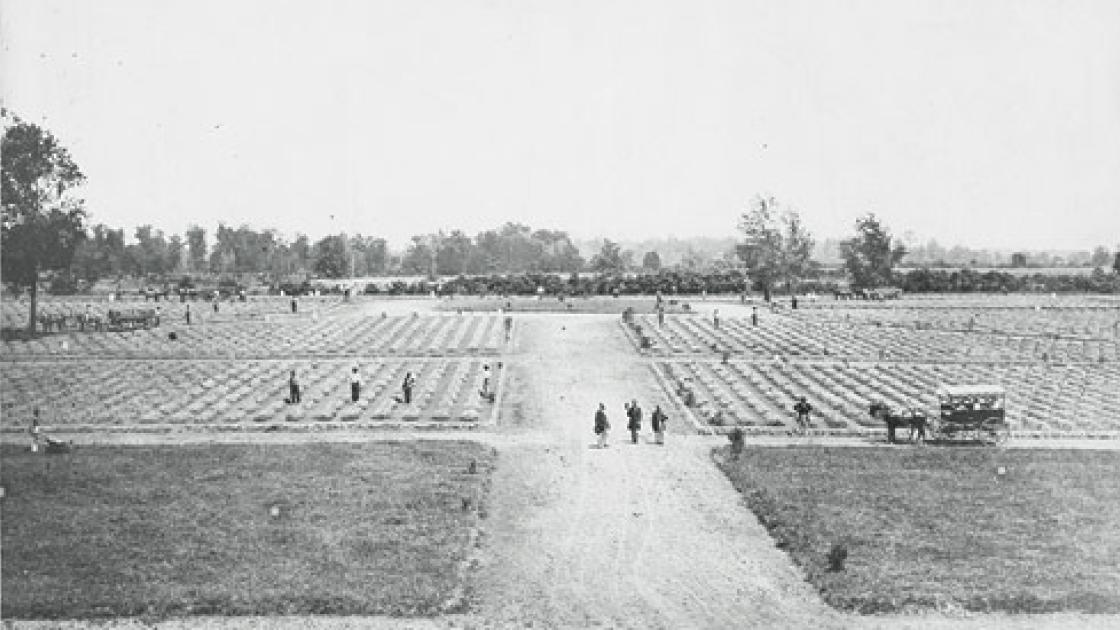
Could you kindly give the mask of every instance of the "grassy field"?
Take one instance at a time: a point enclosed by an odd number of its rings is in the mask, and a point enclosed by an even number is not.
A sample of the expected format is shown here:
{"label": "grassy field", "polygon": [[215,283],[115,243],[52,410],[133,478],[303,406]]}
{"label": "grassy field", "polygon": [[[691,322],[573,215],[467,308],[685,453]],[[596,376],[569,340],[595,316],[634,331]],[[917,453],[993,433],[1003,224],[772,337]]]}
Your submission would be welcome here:
{"label": "grassy field", "polygon": [[463,584],[459,567],[471,549],[472,532],[485,513],[484,498],[495,455],[493,449],[469,442],[314,444],[289,446],[115,447],[84,448],[65,456],[36,455],[17,447],[3,446],[2,592],[3,618],[68,618],[125,615],[217,614],[370,614],[425,615],[438,613]]}
{"label": "grassy field", "polygon": [[[727,449],[716,451],[715,459],[780,546],[786,550],[833,607],[867,613],[960,607],[975,611],[1042,612],[1063,610],[1120,614],[1120,453],[1089,451],[998,450],[986,448],[858,449],[800,447],[783,449],[747,448],[734,460]],[[828,557],[835,545],[847,551],[843,570],[831,569]]]}

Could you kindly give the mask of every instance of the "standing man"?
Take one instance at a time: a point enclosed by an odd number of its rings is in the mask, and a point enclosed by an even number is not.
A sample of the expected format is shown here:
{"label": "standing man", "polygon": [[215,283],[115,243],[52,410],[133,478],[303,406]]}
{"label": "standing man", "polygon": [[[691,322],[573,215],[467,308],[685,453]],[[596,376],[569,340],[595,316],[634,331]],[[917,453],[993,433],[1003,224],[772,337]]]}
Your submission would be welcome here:
{"label": "standing man", "polygon": [[412,392],[415,383],[415,379],[411,372],[407,372],[402,385],[402,390],[405,404],[411,404]]}
{"label": "standing man", "polygon": [[360,396],[361,380],[358,367],[356,365],[352,370],[350,377],[351,401],[355,403],[358,402]]}
{"label": "standing man", "polygon": [[484,398],[489,395],[490,389],[491,372],[488,364],[483,366],[483,371],[482,388],[481,392]]}
{"label": "standing man", "polygon": [[655,436],[655,442],[659,445],[664,445],[664,433],[666,428],[667,418],[665,414],[661,409],[659,405],[656,405],[651,417],[651,423]]}
{"label": "standing man", "polygon": [[715,329],[719,329],[719,308],[713,310],[713,324]]}
{"label": "standing man", "polygon": [[186,324],[189,325],[191,324],[191,315],[190,304],[186,304],[185,312],[185,316]]}
{"label": "standing man", "polygon": [[600,403],[597,411],[594,417],[594,432],[598,437],[598,448],[604,448],[609,447],[607,442],[610,426],[605,410],[604,404]]}
{"label": "standing man", "polygon": [[751,321],[753,326],[758,327],[758,311],[757,306],[752,306]]}
{"label": "standing man", "polygon": [[291,313],[296,315],[298,305],[296,296],[294,294],[291,298],[290,305]]}
{"label": "standing man", "polygon": [[41,429],[39,423],[39,416],[40,412],[38,407],[33,407],[33,415],[29,429],[29,433],[32,441],[31,448],[31,452],[35,453],[39,451],[41,436]]}
{"label": "standing man", "polygon": [[295,369],[290,370],[289,385],[289,404],[298,404],[301,402],[300,389]]}
{"label": "standing man", "polygon": [[664,307],[659,300],[657,307],[657,318],[659,327],[663,327],[665,314]]}
{"label": "standing man", "polygon": [[641,429],[642,412],[635,398],[628,407],[624,405],[627,411],[628,421],[627,428],[631,433],[632,439],[632,443],[638,444],[638,435]]}
{"label": "standing man", "polygon": [[801,431],[805,431],[809,426],[809,415],[812,410],[812,406],[807,401],[803,395],[794,406],[794,410],[797,415],[797,422]]}

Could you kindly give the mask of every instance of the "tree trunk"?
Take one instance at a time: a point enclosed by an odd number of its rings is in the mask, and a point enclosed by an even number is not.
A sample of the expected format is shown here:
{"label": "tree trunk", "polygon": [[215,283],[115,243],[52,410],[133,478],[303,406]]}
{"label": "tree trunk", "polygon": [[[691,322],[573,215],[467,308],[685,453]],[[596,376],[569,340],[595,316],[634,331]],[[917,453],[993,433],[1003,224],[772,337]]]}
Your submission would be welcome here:
{"label": "tree trunk", "polygon": [[37,303],[38,281],[38,274],[39,268],[37,263],[34,267],[33,277],[33,281],[31,285],[29,317],[27,332],[28,340],[35,336],[37,321]]}

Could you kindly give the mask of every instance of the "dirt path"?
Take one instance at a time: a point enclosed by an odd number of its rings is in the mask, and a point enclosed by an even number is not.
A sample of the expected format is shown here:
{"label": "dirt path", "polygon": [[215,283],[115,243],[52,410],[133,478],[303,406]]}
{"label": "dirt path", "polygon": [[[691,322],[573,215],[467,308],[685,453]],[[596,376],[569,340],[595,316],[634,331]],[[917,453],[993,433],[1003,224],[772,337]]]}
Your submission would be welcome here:
{"label": "dirt path", "polygon": [[[493,487],[485,559],[475,583],[479,619],[485,627],[620,627],[624,628],[843,627],[841,617],[825,606],[789,563],[708,459],[711,441],[683,437],[683,420],[675,417],[666,447],[649,444],[648,415],[654,403],[665,400],[647,366],[636,361],[610,319],[586,316],[576,318],[524,318],[520,323],[522,344],[509,362],[517,374],[513,404],[520,406],[522,430],[549,435],[548,445],[512,444],[503,450]],[[636,397],[646,410],[646,435],[637,446],[628,442],[622,404]],[[614,428],[609,449],[592,448],[591,420],[599,401],[605,403]]]}

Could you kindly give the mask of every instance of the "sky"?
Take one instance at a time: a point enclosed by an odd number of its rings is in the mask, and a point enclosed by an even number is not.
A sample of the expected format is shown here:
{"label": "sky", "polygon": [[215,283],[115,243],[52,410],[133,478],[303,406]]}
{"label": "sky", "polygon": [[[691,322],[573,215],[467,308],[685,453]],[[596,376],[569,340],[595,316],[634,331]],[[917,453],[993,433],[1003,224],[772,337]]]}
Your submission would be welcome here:
{"label": "sky", "polygon": [[740,212],[760,193],[798,211],[817,238],[848,236],[858,216],[874,211],[895,234],[942,243],[1006,249],[1082,249],[1120,246],[1120,3],[1114,0],[788,1],[714,0],[422,0],[378,2],[0,0],[0,93],[7,109],[52,131],[69,149],[89,180],[82,190],[93,221],[130,228],[147,222],[174,234],[195,223],[212,230],[221,222],[318,236],[341,232],[381,236],[400,246],[413,234],[460,228],[472,234],[513,220],[537,228],[562,229],[581,239],[603,236],[618,239],[734,235]]}

